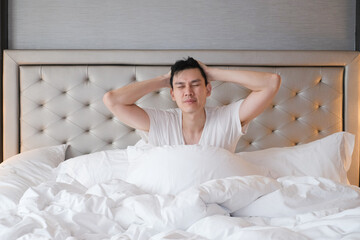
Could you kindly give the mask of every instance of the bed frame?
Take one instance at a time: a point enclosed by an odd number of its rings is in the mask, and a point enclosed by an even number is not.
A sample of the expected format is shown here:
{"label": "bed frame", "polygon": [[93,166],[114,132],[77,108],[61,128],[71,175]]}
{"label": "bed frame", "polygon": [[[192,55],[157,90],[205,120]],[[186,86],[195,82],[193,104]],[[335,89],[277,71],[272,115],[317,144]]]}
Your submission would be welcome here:
{"label": "bed frame", "polygon": [[[347,51],[277,51],[179,50],[8,50],[4,52],[4,74],[3,81],[4,127],[4,159],[23,151],[39,147],[66,143],[70,145],[67,152],[67,158],[107,149],[124,148],[135,143],[140,139],[135,130],[121,124],[105,107],[102,102],[102,95],[111,89],[117,88],[134,81],[140,81],[166,73],[175,61],[190,56],[198,59],[209,65],[233,69],[245,69],[278,73],[282,79],[282,86],[270,107],[252,122],[247,134],[238,142],[237,151],[250,151],[272,147],[292,146],[315,140],[339,131],[347,131],[356,135],[356,141],[352,164],[348,174],[349,181],[355,185],[359,185],[359,122],[360,115],[359,78],[359,53]],[[213,85],[213,91],[207,102],[209,106],[223,105],[245,97],[250,91],[234,84],[215,81]],[[142,106],[164,108],[175,107],[167,88],[147,95],[137,102]]]}

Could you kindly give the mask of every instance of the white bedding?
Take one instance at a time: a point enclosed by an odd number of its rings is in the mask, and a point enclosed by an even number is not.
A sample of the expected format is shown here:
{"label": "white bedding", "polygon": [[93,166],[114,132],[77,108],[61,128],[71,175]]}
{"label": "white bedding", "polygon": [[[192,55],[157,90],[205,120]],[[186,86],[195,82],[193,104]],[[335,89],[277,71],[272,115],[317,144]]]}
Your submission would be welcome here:
{"label": "white bedding", "polygon": [[[108,181],[88,188],[76,183],[69,184],[51,181],[29,188],[22,197],[17,208],[1,214],[0,223],[0,234],[3,239],[143,239],[335,239],[360,239],[360,192],[359,188],[334,182],[328,179],[312,177],[287,177],[276,180],[262,176],[246,176],[244,177],[232,177],[209,181],[198,186],[187,189],[175,196],[146,194],[137,187],[120,179]],[[233,212],[242,217],[230,217]]]}
{"label": "white bedding", "polygon": [[[1,239],[141,239],[317,239],[360,239],[360,188],[345,184],[339,177],[328,178],[328,172],[302,169],[296,176],[284,176],[276,178],[262,167],[256,170],[256,165],[249,165],[237,154],[232,154],[211,147],[187,146],[141,149],[136,150],[142,154],[136,154],[136,166],[146,169],[135,173],[140,175],[147,170],[151,172],[161,168],[155,174],[168,173],[167,177],[156,176],[156,180],[152,181],[151,175],[144,177],[145,181],[126,182],[133,163],[127,159],[135,152],[129,153],[127,149],[105,151],[82,156],[60,163],[65,156],[65,146],[61,145],[20,154],[0,165],[1,187],[16,189],[16,194],[4,190],[0,191],[0,199],[6,199],[9,203],[0,207],[0,233]],[[330,169],[333,175],[341,176],[347,163],[343,156],[351,155],[352,149],[343,141],[349,137],[346,133],[338,133],[320,141],[316,141],[300,148],[315,149],[307,163],[310,167],[312,161],[325,160],[328,147],[339,149],[331,157],[331,166],[339,165],[340,169],[334,172],[334,167]],[[284,149],[286,157],[282,161],[292,166],[304,166],[305,162],[297,162],[299,158],[291,159],[291,155],[299,154],[298,147]],[[272,156],[269,150],[265,158],[285,155],[278,148]],[[143,166],[139,165],[142,161],[141,156],[145,153],[146,161],[155,161],[153,165],[147,163]],[[185,159],[193,156],[204,157],[209,161]],[[165,158],[168,153],[177,153],[159,162],[159,157]],[[177,167],[169,167],[157,165],[166,163]],[[175,187],[177,191],[162,192]],[[171,176],[173,181],[163,182]],[[258,156],[265,155],[255,153],[250,157]],[[198,171],[187,172],[195,167]],[[253,175],[254,171],[264,175]],[[217,160],[222,162],[223,166],[219,165]],[[24,176],[15,174],[21,172]]]}

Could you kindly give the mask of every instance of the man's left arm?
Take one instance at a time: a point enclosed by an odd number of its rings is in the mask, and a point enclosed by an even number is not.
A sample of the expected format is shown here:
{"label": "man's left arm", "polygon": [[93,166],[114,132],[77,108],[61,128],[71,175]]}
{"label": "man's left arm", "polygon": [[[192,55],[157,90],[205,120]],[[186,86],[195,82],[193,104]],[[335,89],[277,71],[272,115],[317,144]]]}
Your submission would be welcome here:
{"label": "man's left arm", "polygon": [[208,67],[199,61],[199,63],[203,68],[209,80],[209,81],[216,80],[227,82],[232,82],[240,85],[252,91],[246,98],[243,102],[239,110],[239,115],[242,126],[248,123],[266,109],[278,91],[281,83],[281,79],[280,75],[272,73],[238,70],[228,70],[216,68]]}

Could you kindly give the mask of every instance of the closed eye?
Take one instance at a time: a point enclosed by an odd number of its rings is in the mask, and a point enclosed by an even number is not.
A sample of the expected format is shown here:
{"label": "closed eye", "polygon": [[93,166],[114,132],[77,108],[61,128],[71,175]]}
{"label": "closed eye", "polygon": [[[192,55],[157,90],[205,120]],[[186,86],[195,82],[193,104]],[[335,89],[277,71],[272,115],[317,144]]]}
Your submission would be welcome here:
{"label": "closed eye", "polygon": [[192,87],[193,86],[200,86],[201,82],[201,80],[197,79],[193,80],[191,82]]}

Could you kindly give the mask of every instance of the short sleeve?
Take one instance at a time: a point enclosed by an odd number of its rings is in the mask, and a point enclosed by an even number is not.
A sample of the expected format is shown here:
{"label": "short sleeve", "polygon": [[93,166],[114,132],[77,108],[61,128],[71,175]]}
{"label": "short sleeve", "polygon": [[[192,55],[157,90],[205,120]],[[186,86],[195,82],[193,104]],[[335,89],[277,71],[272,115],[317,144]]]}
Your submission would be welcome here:
{"label": "short sleeve", "polygon": [[[238,114],[237,114],[239,121],[241,129],[242,134],[245,135],[247,132],[249,126],[251,122],[250,120],[247,124],[246,124],[242,126],[241,125],[241,120],[239,114]],[[239,111],[244,100],[245,99],[241,100],[240,101],[239,100],[240,104],[237,111],[238,111],[238,113],[240,112]]]}
{"label": "short sleeve", "polygon": [[236,127],[241,135],[247,134],[246,133],[249,126],[250,122],[246,124],[243,127],[241,124],[241,120],[239,115],[239,111],[242,104],[244,100],[245,99],[243,99],[236,102],[234,102],[228,105],[228,106],[230,109],[231,115],[235,118],[234,125],[236,125]]}
{"label": "short sleeve", "polygon": [[150,121],[150,127],[148,133],[147,131],[143,131],[140,135],[142,139],[149,143],[156,145],[155,141],[154,139],[157,133],[155,132],[159,131],[156,129],[156,126],[161,126],[161,123],[158,123],[158,119],[162,119],[158,117],[159,113],[159,110],[152,108],[143,108],[144,111],[148,114]]}
{"label": "short sleeve", "polygon": [[239,116],[239,110],[243,101],[242,99],[238,101],[234,102],[227,105],[211,108],[206,108],[207,119],[205,125],[204,130],[200,142],[203,145],[209,145],[221,147],[233,152],[235,151],[238,142],[241,136],[245,134],[247,129],[247,124],[242,128],[241,123]]}
{"label": "short sleeve", "polygon": [[160,109],[150,108],[144,108],[144,111],[148,114],[150,121],[150,126],[149,131],[146,135],[146,132],[141,135],[142,139],[148,143],[156,146],[169,145],[176,145],[182,143],[181,138],[181,129],[179,129],[179,118],[177,110],[173,109],[164,110]]}

